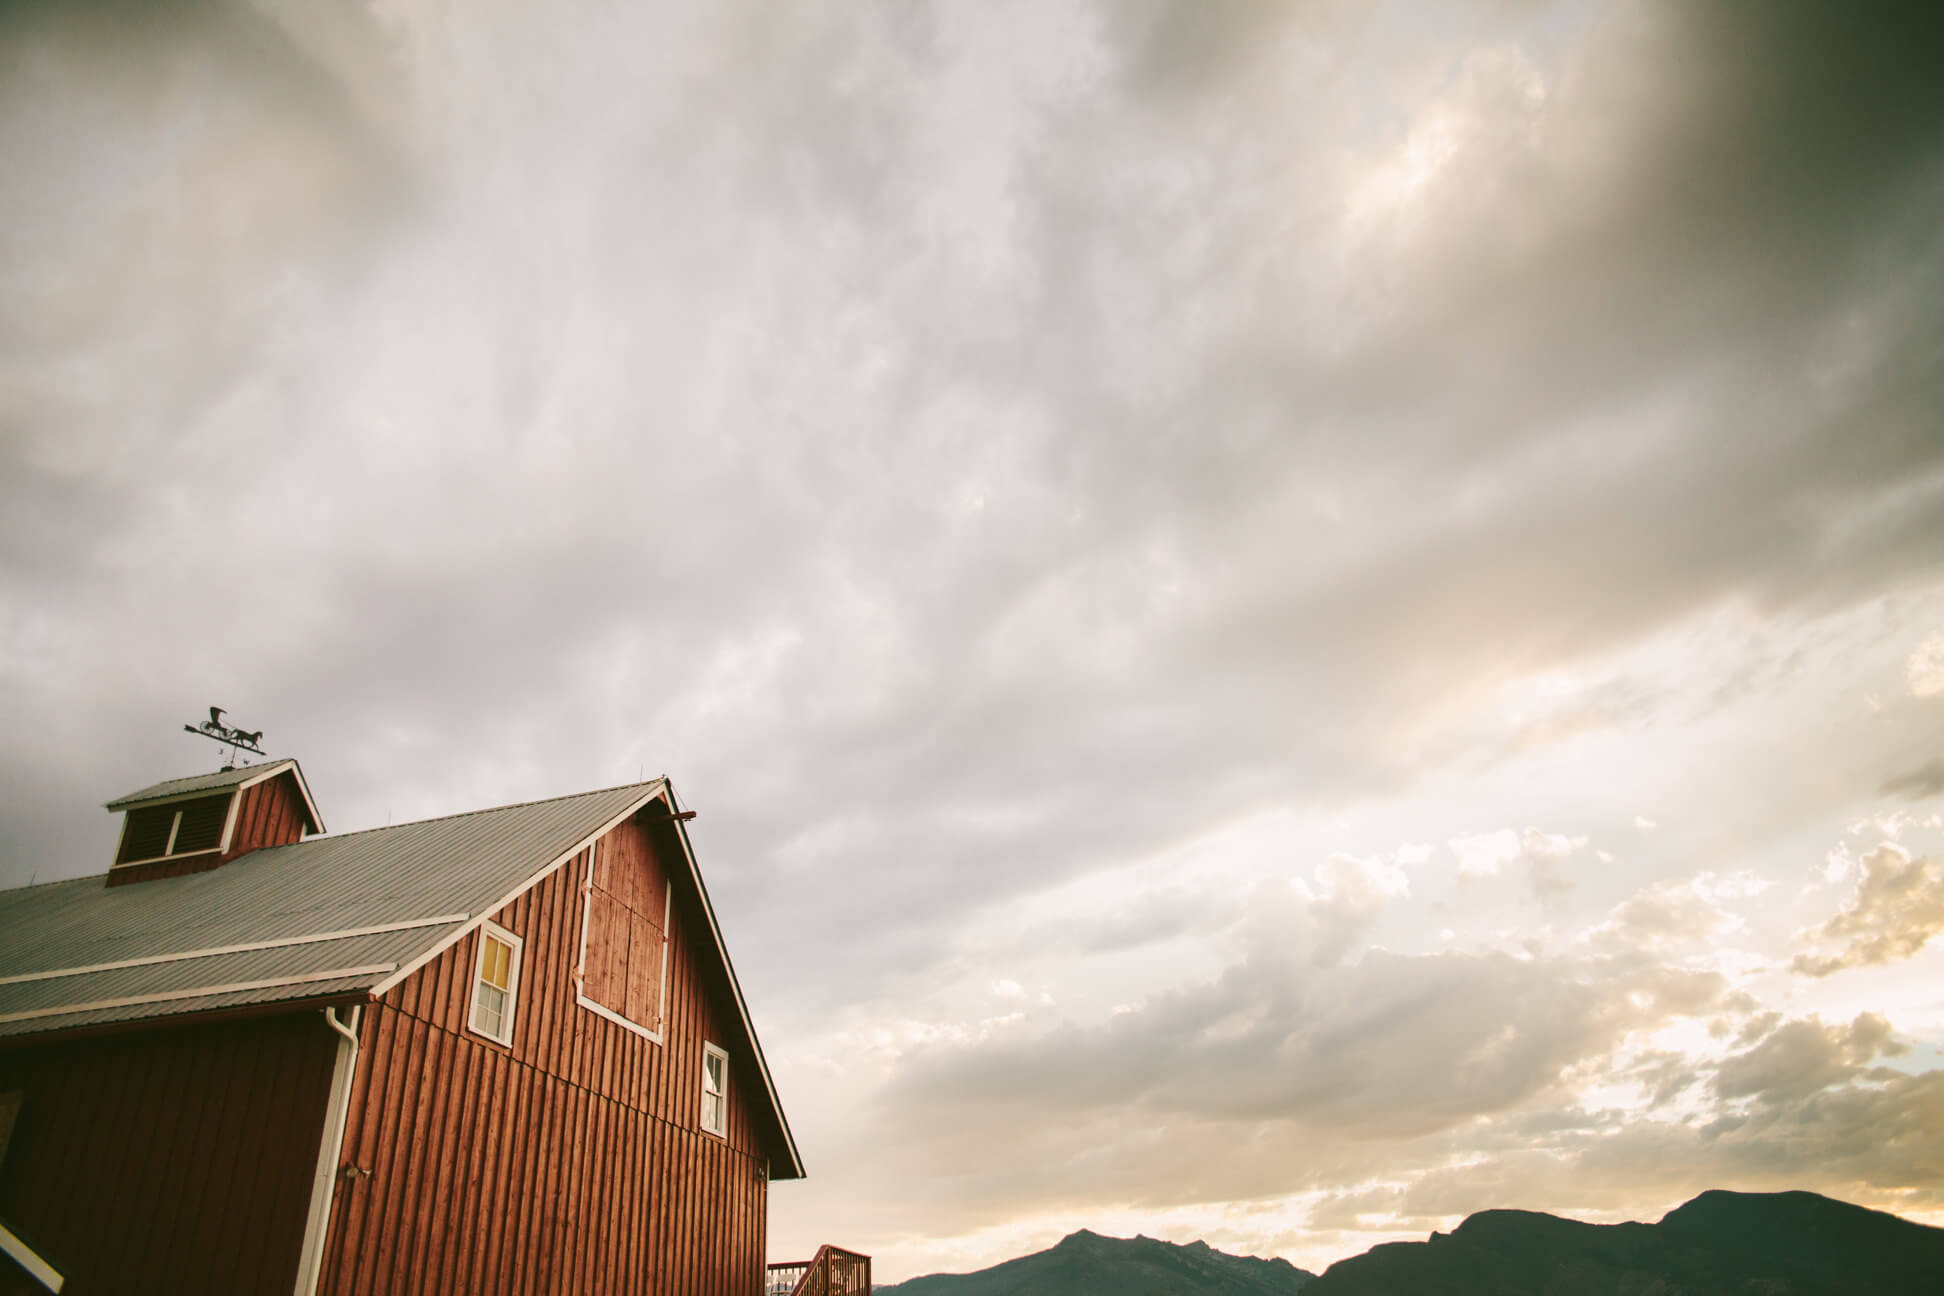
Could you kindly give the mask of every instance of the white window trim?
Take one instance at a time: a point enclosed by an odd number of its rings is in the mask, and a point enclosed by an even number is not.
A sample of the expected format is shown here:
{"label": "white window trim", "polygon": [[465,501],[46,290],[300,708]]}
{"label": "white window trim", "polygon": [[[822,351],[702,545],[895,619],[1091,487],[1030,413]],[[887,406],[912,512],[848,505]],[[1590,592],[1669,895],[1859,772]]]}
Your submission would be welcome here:
{"label": "white window trim", "polygon": [[[730,1075],[729,1057],[726,1051],[713,1043],[704,1040],[704,1059],[701,1071],[701,1091],[703,1100],[698,1113],[698,1125],[704,1132],[726,1140],[727,1132],[729,1099],[728,1094]],[[708,1071],[707,1061],[711,1056],[722,1060],[721,1127],[712,1127],[707,1123]]]}
{"label": "white window trim", "polygon": [[[521,937],[487,920],[478,929],[480,935],[476,946],[466,1008],[466,1030],[500,1045],[510,1047],[513,1037],[520,989],[523,942]],[[481,980],[488,935],[506,944],[511,950],[506,1010],[503,1017],[501,1034],[495,1035],[480,1029],[475,1025],[477,1009],[477,991]]]}
{"label": "white window trim", "polygon": [[[584,992],[588,935],[591,918],[591,904],[593,887],[594,851],[589,850],[586,876],[580,888],[583,898],[583,912],[578,956],[573,978],[576,1005],[658,1045],[664,1043],[664,1031],[651,1029],[587,997]],[[670,941],[669,924],[672,918],[672,884],[664,877],[664,920],[662,925],[661,958],[656,1019],[659,1024],[667,1021],[668,967]]]}

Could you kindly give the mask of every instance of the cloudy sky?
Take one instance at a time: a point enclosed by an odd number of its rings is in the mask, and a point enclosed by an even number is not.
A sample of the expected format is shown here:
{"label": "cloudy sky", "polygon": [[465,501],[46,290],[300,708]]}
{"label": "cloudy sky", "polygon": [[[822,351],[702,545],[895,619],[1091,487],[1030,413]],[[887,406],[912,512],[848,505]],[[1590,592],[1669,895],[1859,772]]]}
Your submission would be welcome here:
{"label": "cloudy sky", "polygon": [[0,3],[0,883],[100,872],[115,840],[103,800],[219,756],[180,729],[214,702],[303,764],[331,827],[344,830],[671,774],[812,1175],[771,1193],[775,1259],[832,1241],[876,1254],[880,1280],[993,1262],[1086,1226],[1324,1263],[1497,1205],[1651,1219],[1704,1187],[1809,1188],[1944,1224],[1944,671],[1944,48],[1922,5],[1640,2],[540,5],[439,0]]}

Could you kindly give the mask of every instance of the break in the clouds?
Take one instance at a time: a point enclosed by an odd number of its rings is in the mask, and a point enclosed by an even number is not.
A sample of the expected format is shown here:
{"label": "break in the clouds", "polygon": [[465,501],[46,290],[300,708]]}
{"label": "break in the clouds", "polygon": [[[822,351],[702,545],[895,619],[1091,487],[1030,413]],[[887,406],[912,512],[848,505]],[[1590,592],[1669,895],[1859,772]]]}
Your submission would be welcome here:
{"label": "break in the clouds", "polygon": [[1944,100],[1938,23],[1925,6],[1673,3],[582,5],[23,0],[0,9],[0,760],[7,884],[98,871],[113,843],[103,800],[207,761],[179,727],[216,703],[304,763],[328,824],[350,828],[669,773],[700,814],[695,836],[813,1177],[774,1196],[779,1252],[830,1241],[875,1252],[885,1278],[997,1258],[1082,1224],[1285,1253],[1307,1265],[1492,1204],[1651,1216],[1700,1186],[1799,1186],[1936,1215],[1940,1188],[1936,762],[1944,617]]}

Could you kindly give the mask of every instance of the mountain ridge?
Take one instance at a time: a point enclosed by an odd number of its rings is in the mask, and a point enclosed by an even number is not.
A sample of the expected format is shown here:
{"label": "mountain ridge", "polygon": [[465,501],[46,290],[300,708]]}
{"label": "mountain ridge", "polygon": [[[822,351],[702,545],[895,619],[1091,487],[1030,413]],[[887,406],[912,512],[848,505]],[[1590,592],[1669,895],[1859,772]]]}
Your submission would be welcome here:
{"label": "mountain ridge", "polygon": [[1932,1290],[1944,1265],[1944,1231],[1810,1192],[1748,1193],[1709,1190],[1670,1212],[1657,1223],[1588,1224],[1537,1212],[1497,1210],[1473,1214],[1449,1234],[1434,1233],[1426,1242],[1391,1242],[1329,1266],[1304,1296],[1369,1296],[1406,1290],[1417,1296],[1715,1296],[1892,1296]]}
{"label": "mountain ridge", "polygon": [[1255,1296],[1386,1296],[1408,1291],[1415,1296],[1836,1296],[1892,1296],[1930,1290],[1944,1268],[1944,1230],[1806,1191],[1747,1193],[1711,1189],[1667,1213],[1658,1223],[1593,1224],[1534,1211],[1498,1209],[1473,1213],[1449,1233],[1433,1233],[1425,1241],[1385,1243],[1312,1274],[1282,1259],[1230,1255],[1199,1241],[1179,1245],[1142,1236],[1124,1240],[1078,1229],[1050,1248],[969,1273],[927,1275],[876,1289],[890,1296]]}
{"label": "mountain ridge", "polygon": [[1180,1245],[1142,1236],[1131,1238],[1107,1237],[1082,1227],[1049,1248],[971,1273],[926,1275],[876,1289],[876,1293],[903,1296],[1036,1296],[1040,1293],[1112,1292],[1123,1296],[1291,1296],[1316,1276],[1281,1259],[1234,1255],[1211,1248],[1204,1240]]}

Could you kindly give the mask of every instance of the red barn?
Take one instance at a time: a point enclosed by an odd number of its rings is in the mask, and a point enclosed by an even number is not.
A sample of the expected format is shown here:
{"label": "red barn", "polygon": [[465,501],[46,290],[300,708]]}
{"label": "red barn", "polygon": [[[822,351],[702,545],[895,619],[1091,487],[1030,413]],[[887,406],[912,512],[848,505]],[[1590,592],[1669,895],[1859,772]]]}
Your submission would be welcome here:
{"label": "red barn", "polygon": [[[108,804],[126,817],[112,866],[102,875],[0,892],[0,1291],[123,1292],[620,1292],[752,1296],[764,1289],[767,1183],[804,1172],[667,780],[329,837],[295,760],[161,783]],[[786,1272],[798,1289],[869,1290],[868,1265],[835,1251]]]}

